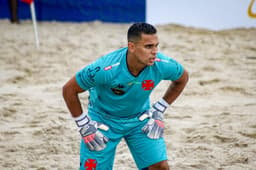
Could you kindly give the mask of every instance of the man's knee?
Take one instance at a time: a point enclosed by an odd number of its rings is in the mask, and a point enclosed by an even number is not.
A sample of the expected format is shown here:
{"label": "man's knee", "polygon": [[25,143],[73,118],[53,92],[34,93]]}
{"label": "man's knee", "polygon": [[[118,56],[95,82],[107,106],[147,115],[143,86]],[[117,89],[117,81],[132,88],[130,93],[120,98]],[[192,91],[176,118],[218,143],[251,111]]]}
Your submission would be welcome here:
{"label": "man's knee", "polygon": [[167,161],[165,160],[166,161],[162,161],[157,163],[150,166],[149,165],[149,170],[169,170],[169,167]]}

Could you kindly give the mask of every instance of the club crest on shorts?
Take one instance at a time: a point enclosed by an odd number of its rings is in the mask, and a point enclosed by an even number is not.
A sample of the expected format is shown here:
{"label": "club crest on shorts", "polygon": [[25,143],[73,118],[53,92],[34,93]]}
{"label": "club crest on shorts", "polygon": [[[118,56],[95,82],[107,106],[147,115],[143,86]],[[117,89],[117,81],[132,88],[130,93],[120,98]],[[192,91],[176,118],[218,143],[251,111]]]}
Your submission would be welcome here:
{"label": "club crest on shorts", "polygon": [[154,87],[154,81],[152,80],[144,80],[142,83],[142,88],[145,90],[152,90]]}
{"label": "club crest on shorts", "polygon": [[84,165],[85,170],[96,170],[97,165],[97,161],[93,159],[87,159]]}

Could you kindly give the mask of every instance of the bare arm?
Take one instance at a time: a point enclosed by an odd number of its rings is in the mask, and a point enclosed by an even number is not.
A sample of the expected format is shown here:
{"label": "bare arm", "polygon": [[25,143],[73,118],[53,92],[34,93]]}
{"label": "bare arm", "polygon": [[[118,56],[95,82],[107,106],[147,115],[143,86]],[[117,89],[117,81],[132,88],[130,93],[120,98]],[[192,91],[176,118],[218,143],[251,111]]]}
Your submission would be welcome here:
{"label": "bare arm", "polygon": [[63,97],[70,112],[73,117],[77,117],[80,116],[83,111],[82,108],[78,95],[80,93],[85,91],[78,85],[76,81],[75,77],[74,75],[63,87]]}
{"label": "bare arm", "polygon": [[172,82],[168,88],[165,94],[164,95],[163,99],[169,104],[172,104],[181,93],[186,85],[186,84],[188,81],[189,75],[188,77],[188,73],[185,69],[184,72],[182,76],[177,80]]}
{"label": "bare arm", "polygon": [[163,114],[168,106],[173,103],[183,90],[188,80],[188,74],[186,70],[184,70],[183,75],[177,80],[172,82],[169,86],[164,95],[160,100],[154,103],[150,109],[139,117],[139,120],[143,121],[144,119],[149,118],[149,120],[147,124],[142,128],[142,131],[151,139],[158,139],[163,136],[164,129],[163,118]]}

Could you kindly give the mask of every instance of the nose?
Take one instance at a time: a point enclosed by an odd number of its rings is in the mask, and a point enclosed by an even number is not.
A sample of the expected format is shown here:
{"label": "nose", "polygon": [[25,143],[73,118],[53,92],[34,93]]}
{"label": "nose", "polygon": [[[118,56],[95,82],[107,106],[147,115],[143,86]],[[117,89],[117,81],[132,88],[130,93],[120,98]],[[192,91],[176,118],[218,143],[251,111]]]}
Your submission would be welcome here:
{"label": "nose", "polygon": [[152,50],[152,54],[156,55],[158,51],[158,47],[156,46],[157,47],[153,47]]}

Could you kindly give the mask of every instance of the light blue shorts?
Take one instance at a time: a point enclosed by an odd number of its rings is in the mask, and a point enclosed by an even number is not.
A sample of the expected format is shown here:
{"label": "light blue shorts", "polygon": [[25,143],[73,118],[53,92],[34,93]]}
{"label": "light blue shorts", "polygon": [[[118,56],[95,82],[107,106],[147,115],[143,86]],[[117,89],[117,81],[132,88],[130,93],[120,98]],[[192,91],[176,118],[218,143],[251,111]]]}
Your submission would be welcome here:
{"label": "light blue shorts", "polygon": [[112,170],[113,166],[116,147],[123,137],[131,152],[137,166],[140,169],[144,168],[164,160],[167,160],[166,146],[163,138],[157,139],[149,139],[146,134],[142,133],[142,128],[146,123],[148,119],[143,121],[139,121],[138,117],[128,118],[119,118],[107,115],[93,113],[89,113],[91,119],[105,124],[109,126],[109,130],[105,132],[101,130],[104,135],[109,138],[109,140],[105,149],[101,151],[90,151],[86,146],[83,140],[81,140],[80,155],[80,170],[85,170],[90,168],[94,170]]}

